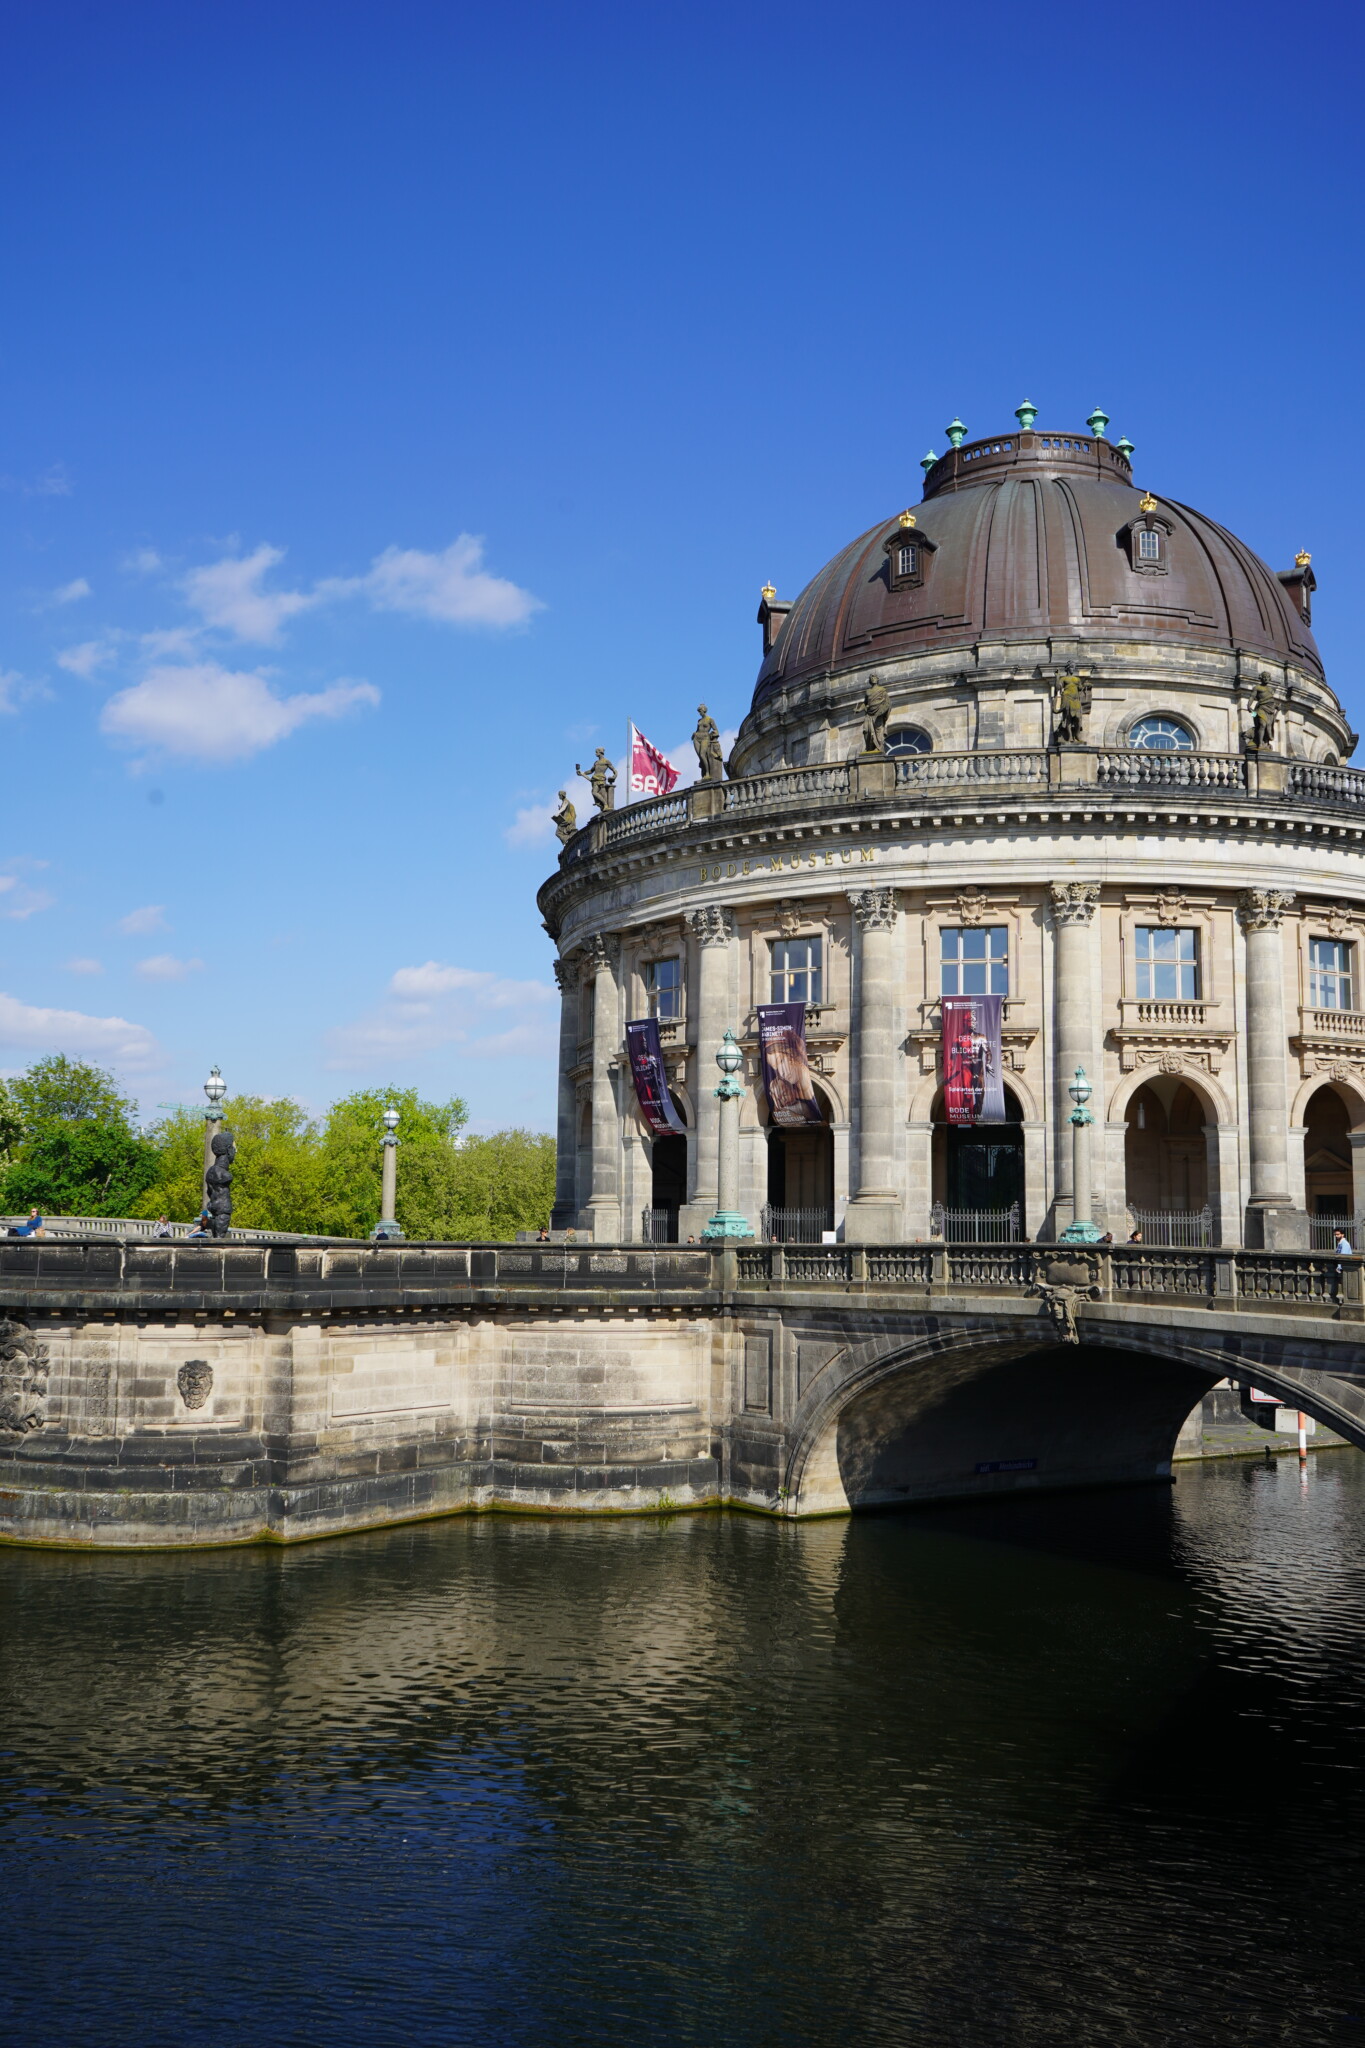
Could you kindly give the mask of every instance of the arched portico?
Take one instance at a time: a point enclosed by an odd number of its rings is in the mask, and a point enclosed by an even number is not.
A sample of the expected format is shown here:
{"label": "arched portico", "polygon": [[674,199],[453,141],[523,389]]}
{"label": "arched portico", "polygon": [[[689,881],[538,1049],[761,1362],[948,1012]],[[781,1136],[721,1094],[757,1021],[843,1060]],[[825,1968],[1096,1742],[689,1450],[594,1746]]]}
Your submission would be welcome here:
{"label": "arched portico", "polygon": [[1207,1206],[1211,1214],[1211,1241],[1216,1244],[1239,1242],[1241,1216],[1239,1134],[1226,1093],[1210,1073],[1173,1059],[1159,1065],[1149,1064],[1123,1079],[1111,1094],[1107,1122],[1108,1226],[1117,1240],[1126,1235],[1132,1213],[1196,1213]]}
{"label": "arched portico", "polygon": [[1320,1073],[1307,1078],[1298,1090],[1289,1121],[1296,1166],[1301,1166],[1302,1186],[1294,1191],[1309,1215],[1343,1215],[1355,1219],[1365,1216],[1365,1097],[1349,1080]]}

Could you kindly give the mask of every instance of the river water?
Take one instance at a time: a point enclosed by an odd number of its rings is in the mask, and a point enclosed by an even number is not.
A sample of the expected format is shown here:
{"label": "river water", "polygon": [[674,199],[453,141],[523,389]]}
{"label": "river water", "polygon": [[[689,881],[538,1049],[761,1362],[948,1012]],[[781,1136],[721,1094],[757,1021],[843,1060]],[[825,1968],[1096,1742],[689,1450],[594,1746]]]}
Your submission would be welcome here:
{"label": "river water", "polygon": [[1365,2042],[1365,1455],[1343,1451],[1183,1469],[1177,1486],[785,1527],[719,1513],[577,1524],[486,1516],[304,1547],[128,1558],[0,1552],[0,1838],[9,1934],[0,1985],[0,2039],[70,2048],[347,2048],[350,2043],[602,2044],[1097,2044]]}

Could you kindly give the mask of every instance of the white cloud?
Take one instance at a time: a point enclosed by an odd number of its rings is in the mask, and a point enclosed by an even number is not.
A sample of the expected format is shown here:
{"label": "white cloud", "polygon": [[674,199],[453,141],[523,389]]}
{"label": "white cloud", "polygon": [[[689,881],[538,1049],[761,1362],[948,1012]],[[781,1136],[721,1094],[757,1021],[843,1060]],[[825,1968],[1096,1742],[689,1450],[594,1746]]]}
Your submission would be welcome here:
{"label": "white cloud", "polygon": [[[558,1031],[552,1014],[558,1003],[557,991],[546,983],[508,979],[488,970],[475,970],[429,961],[419,966],[400,968],[391,978],[386,998],[369,1016],[329,1033],[331,1067],[367,1067],[411,1059],[446,1047],[465,1057],[483,1058],[516,1055],[543,1058],[553,1055]],[[495,1013],[523,1011],[521,1021],[492,1031]]]}
{"label": "white cloud", "polygon": [[92,587],[85,577],[79,577],[52,591],[51,597],[53,603],[65,605],[82,599],[92,595]]}
{"label": "white cloud", "polygon": [[189,604],[200,613],[208,625],[224,628],[242,640],[270,644],[277,642],[284,621],[319,601],[318,595],[298,591],[268,592],[261,587],[263,577],[284,558],[284,550],[263,543],[247,556],[233,555],[190,572],[183,580],[181,587]]}
{"label": "white cloud", "polygon": [[65,963],[65,971],[82,976],[100,975],[104,970],[100,961],[90,957],[77,956],[70,959]]}
{"label": "white cloud", "polygon": [[91,680],[101,666],[113,658],[114,649],[108,642],[93,640],[78,644],[59,653],[56,657],[59,666],[83,680]]}
{"label": "white cloud", "polygon": [[69,1055],[113,1062],[125,1070],[144,1070],[159,1063],[160,1051],[155,1038],[145,1028],[118,1017],[96,1017],[69,1010],[32,1006],[6,994],[0,994],[0,1064],[9,1064],[8,1054],[59,1051]]}
{"label": "white cloud", "polygon": [[52,464],[34,480],[32,484],[25,487],[29,494],[43,496],[65,496],[71,494],[73,487],[65,464],[59,461]]}
{"label": "white cloud", "polygon": [[149,980],[166,981],[184,980],[190,973],[203,970],[204,962],[200,959],[181,960],[170,954],[159,954],[137,962],[136,970],[139,975]]}
{"label": "white cloud", "polygon": [[[0,917],[21,921],[50,906],[53,899],[49,893],[31,887],[14,873],[0,874]],[[27,864],[41,866],[46,864],[39,862]]]}
{"label": "white cloud", "polygon": [[165,916],[164,905],[148,905],[133,910],[119,921],[117,929],[125,935],[140,936],[163,930],[169,929]]}
{"label": "white cloud", "polygon": [[279,697],[261,672],[233,672],[212,661],[191,665],[155,667],[140,683],[114,696],[105,706],[100,726],[107,735],[140,746],[211,762],[240,761],[274,744],[311,719],[339,717],[361,705],[378,705],[380,693],[369,683],[338,682],[324,691]]}
{"label": "white cloud", "polygon": [[443,551],[432,553],[392,546],[376,557],[367,576],[350,584],[340,580],[322,588],[340,591],[352,586],[363,592],[378,609],[397,611],[450,624],[505,627],[521,624],[542,605],[533,595],[507,579],[491,574],[483,565],[483,537],[463,533]]}
{"label": "white cloud", "polygon": [[544,804],[519,809],[513,824],[504,830],[503,837],[508,844],[514,846],[533,846],[548,842],[554,831],[554,815],[558,805]]}
{"label": "white cloud", "polygon": [[18,671],[0,670],[0,713],[17,711],[20,696],[27,693],[23,676]]}
{"label": "white cloud", "polygon": [[132,552],[124,558],[121,565],[127,573],[148,574],[157,572],[164,566],[163,559],[157,550],[150,547],[143,547]]}

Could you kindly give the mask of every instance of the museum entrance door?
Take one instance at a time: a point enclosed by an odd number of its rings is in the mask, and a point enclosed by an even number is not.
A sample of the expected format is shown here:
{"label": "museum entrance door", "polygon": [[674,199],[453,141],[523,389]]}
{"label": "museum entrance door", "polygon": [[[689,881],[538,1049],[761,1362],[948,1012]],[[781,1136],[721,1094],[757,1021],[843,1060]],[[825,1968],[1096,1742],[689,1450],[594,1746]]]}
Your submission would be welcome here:
{"label": "museum entrance door", "polygon": [[1007,1087],[1004,1094],[1007,1121],[1001,1124],[951,1125],[944,1121],[942,1095],[936,1099],[933,1134],[933,1181],[935,1226],[951,1239],[1001,1239],[1021,1236],[1025,1189],[1022,1115],[1017,1098]]}
{"label": "museum entrance door", "polygon": [[654,1138],[651,1153],[651,1223],[646,1235],[652,1242],[678,1242],[678,1213],[687,1198],[687,1139],[681,1134],[670,1134]]}
{"label": "museum entrance door", "polygon": [[819,1242],[822,1233],[834,1228],[834,1146],[828,1101],[818,1088],[815,1095],[824,1120],[821,1124],[791,1129],[770,1125],[768,1133],[767,1204],[763,1212],[764,1237],[774,1242]]}

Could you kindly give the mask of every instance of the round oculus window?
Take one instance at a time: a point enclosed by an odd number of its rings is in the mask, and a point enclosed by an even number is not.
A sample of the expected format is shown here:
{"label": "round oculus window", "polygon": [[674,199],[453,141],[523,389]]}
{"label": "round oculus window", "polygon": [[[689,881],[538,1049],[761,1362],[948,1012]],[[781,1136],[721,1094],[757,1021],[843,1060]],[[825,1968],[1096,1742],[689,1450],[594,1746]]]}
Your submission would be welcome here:
{"label": "round oculus window", "polygon": [[1194,739],[1188,729],[1173,719],[1151,716],[1138,720],[1128,731],[1128,747],[1141,750],[1194,750]]}
{"label": "round oculus window", "polygon": [[930,753],[933,745],[931,737],[922,729],[912,726],[902,726],[888,730],[885,741],[886,752],[890,755],[907,755]]}

